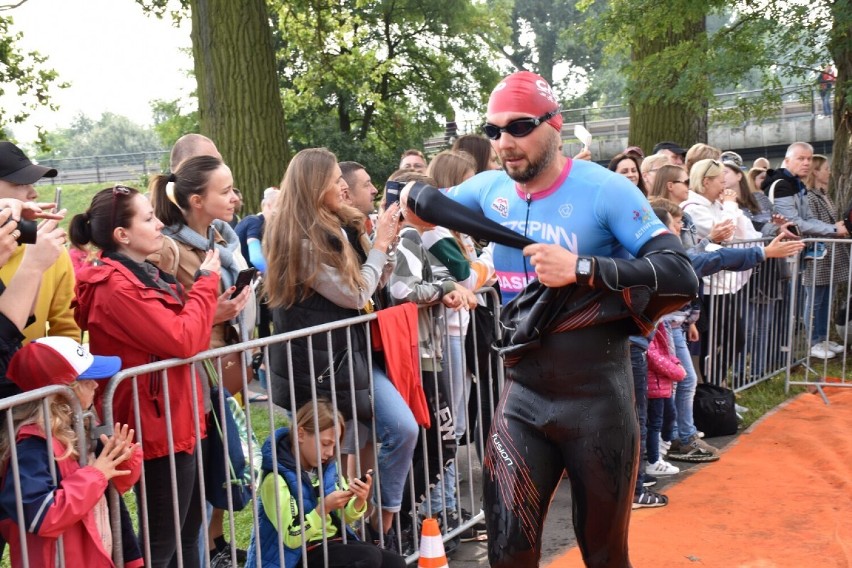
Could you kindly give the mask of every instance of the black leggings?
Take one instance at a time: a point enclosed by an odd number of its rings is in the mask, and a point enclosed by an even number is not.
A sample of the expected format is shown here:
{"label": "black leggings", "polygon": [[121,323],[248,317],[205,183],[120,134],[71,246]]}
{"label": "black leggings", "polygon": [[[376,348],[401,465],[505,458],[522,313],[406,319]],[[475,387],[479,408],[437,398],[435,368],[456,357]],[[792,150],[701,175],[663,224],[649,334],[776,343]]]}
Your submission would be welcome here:
{"label": "black leggings", "polygon": [[[177,567],[177,541],[175,537],[175,523],[172,504],[177,500],[183,563],[185,567],[199,566],[198,538],[202,522],[200,488],[198,478],[197,455],[182,452],[175,455],[177,495],[173,495],[170,480],[169,457],[165,456],[144,461],[151,555],[146,565],[156,568]],[[202,442],[202,450],[206,454],[206,438]]]}
{"label": "black leggings", "polygon": [[[341,541],[327,541],[328,555],[327,568],[405,568],[406,564],[405,559],[397,553],[382,549],[370,543],[350,539],[345,544]],[[319,545],[307,552],[308,568],[326,568],[323,546]]]}
{"label": "black leggings", "polygon": [[492,567],[538,567],[541,551],[542,527],[554,492],[565,469],[568,473],[572,494],[574,531],[586,566],[627,568],[631,566],[627,546],[628,526],[636,477],[639,442],[627,334],[617,323],[544,337],[540,349],[529,353],[515,367],[507,369],[507,381],[492,424],[483,471],[489,560]]}

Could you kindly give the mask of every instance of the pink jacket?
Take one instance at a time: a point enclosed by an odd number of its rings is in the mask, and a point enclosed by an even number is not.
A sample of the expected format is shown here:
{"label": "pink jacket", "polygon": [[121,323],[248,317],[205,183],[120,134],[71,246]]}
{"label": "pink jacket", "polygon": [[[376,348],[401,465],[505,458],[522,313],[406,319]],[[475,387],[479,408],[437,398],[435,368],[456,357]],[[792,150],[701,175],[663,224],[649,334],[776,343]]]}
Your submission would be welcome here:
{"label": "pink jacket", "polygon": [[671,398],[673,390],[672,386],[674,381],[679,381],[685,378],[686,372],[670,348],[668,338],[668,331],[661,322],[657,327],[654,337],[649,346],[647,355],[648,369],[648,398]]}

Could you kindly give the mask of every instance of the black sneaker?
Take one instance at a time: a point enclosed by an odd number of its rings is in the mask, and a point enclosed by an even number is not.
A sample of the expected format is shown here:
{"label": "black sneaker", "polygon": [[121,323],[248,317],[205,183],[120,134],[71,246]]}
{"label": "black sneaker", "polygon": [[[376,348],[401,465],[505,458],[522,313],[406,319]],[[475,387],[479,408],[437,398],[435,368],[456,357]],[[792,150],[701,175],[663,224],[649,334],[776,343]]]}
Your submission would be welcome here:
{"label": "black sneaker", "polygon": [[[484,514],[482,518],[472,527],[479,531],[486,531],[486,526],[484,518]],[[466,510],[467,509],[461,508],[461,514],[463,522],[466,522],[473,518],[473,514]],[[482,510],[479,511],[482,512]]]}
{"label": "black sneaker", "polygon": [[639,494],[634,496],[632,507],[632,509],[647,508],[653,508],[666,506],[668,504],[668,500],[667,496],[655,492],[647,489],[645,489]]}
{"label": "black sneaker", "polygon": [[644,476],[643,481],[643,487],[648,488],[648,487],[652,487],[657,484],[658,480],[656,476],[650,475],[646,473]]}
{"label": "black sneaker", "polygon": [[[450,510],[446,512],[446,527],[444,527],[444,519],[442,514],[437,516],[438,523],[441,528],[442,535],[450,532],[456,529],[460,526],[460,520],[458,514],[455,510]],[[444,543],[445,554],[448,556],[452,555],[458,548],[461,541],[461,537],[457,535],[457,536],[449,540]]]}

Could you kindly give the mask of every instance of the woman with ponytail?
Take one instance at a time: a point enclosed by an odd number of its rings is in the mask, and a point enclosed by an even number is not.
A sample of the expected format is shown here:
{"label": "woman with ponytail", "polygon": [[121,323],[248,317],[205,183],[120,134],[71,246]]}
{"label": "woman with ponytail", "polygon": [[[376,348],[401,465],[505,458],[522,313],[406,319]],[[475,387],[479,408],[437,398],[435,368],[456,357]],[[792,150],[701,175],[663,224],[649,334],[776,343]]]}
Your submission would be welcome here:
{"label": "woman with ponytail", "polygon": [[[220,263],[218,250],[206,252],[189,293],[173,278],[146,260],[148,256],[161,251],[163,223],[155,216],[150,202],[135,189],[118,185],[96,193],[87,212],[74,216],[69,227],[70,241],[77,246],[94,245],[101,251],[95,264],[82,268],[77,279],[75,320],[88,333],[92,354],[120,356],[124,369],[172,358],[189,358],[208,347],[217,303]],[[196,449],[198,441],[193,416],[203,408],[202,388],[197,376],[192,374],[187,364],[121,382],[116,389],[113,400],[114,419],[135,428],[141,440],[144,454],[145,502],[140,504],[147,512],[150,552],[146,566],[160,567],[176,563],[177,542],[173,514],[176,502],[184,566],[198,566],[198,543],[201,509]],[[173,446],[177,494],[171,494],[169,445]],[[199,432],[202,439],[206,436],[205,422],[201,421]]]}
{"label": "woman with ponytail", "polygon": [[[211,246],[210,232],[221,262],[221,275],[218,301],[208,348],[213,349],[250,339],[255,327],[256,308],[252,287],[247,285],[240,294],[232,298],[237,277],[241,270],[248,268],[248,264],[241,255],[239,238],[230,225],[239,203],[230,168],[217,156],[201,155],[188,158],[181,162],[173,173],[155,176],[149,187],[155,213],[165,224],[162,249],[150,258],[160,269],[173,275],[187,290],[192,288],[195,275]],[[206,379],[202,383],[206,393],[208,384],[222,384],[233,396],[243,392],[245,387],[243,373],[250,363],[243,354],[238,353],[221,360],[221,377],[208,376],[207,368],[199,365],[198,369]],[[211,559],[220,552],[231,558],[223,531],[224,511],[216,507],[211,515],[208,533]],[[206,411],[210,410],[210,397],[205,395]],[[246,380],[251,380],[251,370],[247,369]],[[212,464],[204,464],[208,471]]]}
{"label": "woman with ponytail", "polygon": [[[155,215],[164,223],[162,248],[149,259],[163,271],[173,275],[186,289],[191,289],[196,274],[209,249],[209,229],[213,227],[215,246],[221,260],[221,285],[209,348],[219,348],[231,342],[232,320],[239,317],[248,303],[252,290],[247,286],[235,299],[230,299],[238,273],[249,266],[241,256],[238,236],[228,224],[233,217],[238,200],[234,190],[231,170],[216,156],[195,156],[182,162],[174,173],[157,175],[151,182],[149,188]],[[254,311],[252,302],[246,316],[247,324],[240,326],[244,333],[239,339],[249,339],[248,333],[253,329]]]}

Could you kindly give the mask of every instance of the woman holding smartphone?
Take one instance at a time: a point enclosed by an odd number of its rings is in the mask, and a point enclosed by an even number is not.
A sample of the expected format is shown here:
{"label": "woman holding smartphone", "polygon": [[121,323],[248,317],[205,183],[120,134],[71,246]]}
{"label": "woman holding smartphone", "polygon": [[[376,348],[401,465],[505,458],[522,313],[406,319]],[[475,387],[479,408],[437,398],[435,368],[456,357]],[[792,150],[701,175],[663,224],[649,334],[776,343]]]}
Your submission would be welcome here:
{"label": "woman holding smartphone", "polygon": [[[380,214],[372,247],[365,236],[363,213],[343,203],[341,191],[347,187],[334,153],[322,148],[301,150],[289,164],[282,182],[275,213],[266,225],[263,244],[268,264],[265,285],[276,334],[353,317],[372,310],[372,295],[387,281],[393,266],[391,258],[399,220],[399,204],[393,204]],[[388,377],[378,365],[372,364],[372,394],[370,388],[369,346],[364,324],[331,332],[331,347],[327,343],[324,335],[314,338],[310,345],[304,337],[270,349],[270,387],[274,403],[294,411],[311,398],[311,381],[333,368],[337,386],[338,408],[348,421],[347,428],[354,428],[356,420],[369,421],[370,393],[375,411],[376,434],[381,445],[378,458],[381,515],[371,520],[371,525],[383,531],[385,544],[392,540],[390,533],[392,516],[401,509],[403,489],[417,440],[418,428],[411,411]],[[296,408],[291,408],[291,387],[295,396]],[[319,392],[330,399],[331,391]],[[355,408],[350,404],[353,395],[356,401]]]}
{"label": "woman holding smartphone", "polygon": [[[117,186],[97,192],[87,212],[74,216],[69,227],[71,242],[78,246],[93,244],[101,250],[98,263],[82,269],[77,280],[75,320],[88,333],[92,354],[120,356],[124,369],[170,358],[188,358],[208,347],[217,303],[220,264],[218,250],[205,253],[191,290],[187,290],[171,276],[159,270],[145,259],[162,248],[162,223],[157,218],[149,201],[134,188]],[[202,388],[197,376],[193,379],[188,365],[168,369],[168,374],[154,373],[123,381],[117,388],[113,399],[114,419],[138,429],[144,453],[145,494],[151,554],[145,565],[160,567],[176,563],[178,541],[174,528],[173,507],[177,503],[181,550],[184,566],[198,566],[197,542],[201,520],[200,489],[195,451],[197,443],[193,408],[203,409]],[[177,494],[171,494],[169,441],[173,444]],[[201,438],[207,435],[203,420],[200,426]],[[138,416],[133,400],[138,400]]]}
{"label": "woman holding smartphone", "polygon": [[[233,218],[238,202],[230,169],[220,158],[211,156],[197,156],[183,160],[174,173],[155,176],[149,187],[153,206],[156,214],[165,224],[162,248],[150,258],[160,269],[173,275],[189,291],[202,262],[209,250],[217,250],[221,263],[221,277],[216,312],[213,319],[209,344],[206,348],[214,349],[249,339],[254,328],[255,306],[251,287],[247,286],[237,295],[235,286],[241,270],[249,267],[241,255],[239,239],[228,223]],[[244,391],[243,370],[247,366],[242,353],[221,360],[222,377],[220,382],[234,395]],[[213,509],[208,533],[211,556],[220,553],[230,556],[223,529],[224,510]],[[209,380],[203,380],[205,412],[211,411],[210,398],[207,394]],[[206,464],[208,468],[215,464]]]}

